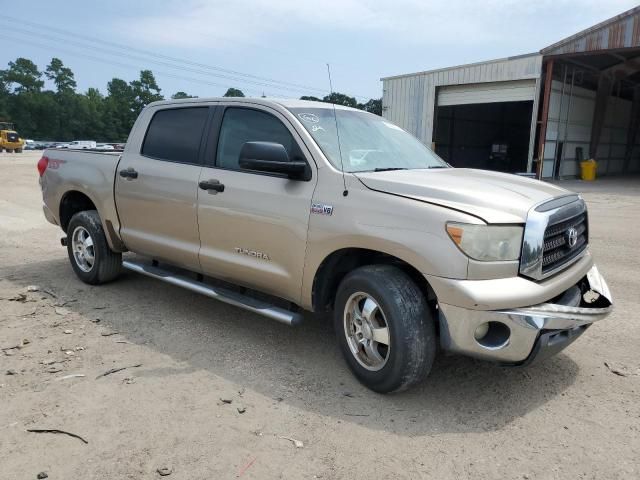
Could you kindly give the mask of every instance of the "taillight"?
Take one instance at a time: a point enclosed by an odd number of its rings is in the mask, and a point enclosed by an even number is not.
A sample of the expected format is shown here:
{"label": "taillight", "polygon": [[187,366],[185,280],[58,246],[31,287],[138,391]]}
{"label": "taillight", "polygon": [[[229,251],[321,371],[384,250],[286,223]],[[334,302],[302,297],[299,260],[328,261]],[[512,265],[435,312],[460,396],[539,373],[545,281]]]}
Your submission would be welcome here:
{"label": "taillight", "polygon": [[43,156],[38,162],[37,164],[37,168],[40,176],[42,176],[46,170],[48,166],[49,162],[49,158],[47,156]]}

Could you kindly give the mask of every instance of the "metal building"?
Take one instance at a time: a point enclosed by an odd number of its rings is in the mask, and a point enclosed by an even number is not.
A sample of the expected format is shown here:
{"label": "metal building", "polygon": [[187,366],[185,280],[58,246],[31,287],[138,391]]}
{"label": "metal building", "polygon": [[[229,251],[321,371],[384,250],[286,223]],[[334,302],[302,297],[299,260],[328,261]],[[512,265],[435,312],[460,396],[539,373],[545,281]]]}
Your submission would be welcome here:
{"label": "metal building", "polygon": [[593,157],[599,162],[598,175],[640,172],[640,139],[637,133],[640,123],[640,6],[542,49],[537,53],[436,70],[383,78],[383,116],[415,135],[453,165],[513,172],[531,172],[545,178],[571,177],[579,174],[578,161]]}

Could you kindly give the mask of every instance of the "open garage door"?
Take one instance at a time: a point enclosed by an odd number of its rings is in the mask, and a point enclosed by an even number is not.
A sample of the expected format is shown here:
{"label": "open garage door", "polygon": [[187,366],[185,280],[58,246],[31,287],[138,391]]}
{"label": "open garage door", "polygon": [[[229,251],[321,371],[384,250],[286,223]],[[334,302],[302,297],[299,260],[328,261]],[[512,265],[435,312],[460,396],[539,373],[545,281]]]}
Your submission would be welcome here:
{"label": "open garage door", "polygon": [[543,131],[538,139],[538,151],[542,150],[544,160],[541,173],[542,178],[562,179],[580,176],[580,160],[591,158],[597,161],[597,176],[639,174],[640,167],[640,47],[615,52],[601,51],[591,54],[566,54],[555,57],[545,65],[545,72],[550,71],[550,83],[543,88],[547,98],[548,108]]}
{"label": "open garage door", "polygon": [[522,101],[534,101],[536,83],[534,79],[505,82],[496,82],[476,84],[470,84],[441,87],[438,91],[437,106],[443,106],[460,105]]}
{"label": "open garage door", "polygon": [[514,173],[527,171],[531,131],[532,112],[536,88],[536,80],[521,80],[517,81],[461,85],[441,87],[438,91],[435,128],[434,132],[435,150],[443,158],[454,166],[493,170]]}
{"label": "open garage door", "polygon": [[543,178],[570,178],[580,175],[580,160],[593,158],[597,163],[597,176],[620,175],[640,180],[640,6],[635,8],[595,25],[542,49],[544,85],[541,90],[541,112],[537,140],[538,171]]}

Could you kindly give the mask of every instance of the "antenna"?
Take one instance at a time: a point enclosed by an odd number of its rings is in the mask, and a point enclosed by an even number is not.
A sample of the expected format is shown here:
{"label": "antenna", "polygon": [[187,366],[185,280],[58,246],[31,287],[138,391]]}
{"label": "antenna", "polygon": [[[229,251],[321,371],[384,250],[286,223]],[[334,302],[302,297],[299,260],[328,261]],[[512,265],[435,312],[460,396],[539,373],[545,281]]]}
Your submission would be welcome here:
{"label": "antenna", "polygon": [[[335,103],[331,102],[333,109],[335,125],[336,126],[337,142],[339,153],[343,183],[344,190],[343,192],[343,196],[348,196],[348,191],[346,186],[346,182],[345,178],[343,161],[341,149],[339,130],[339,126],[338,124]],[[328,75],[331,95],[333,95],[333,91],[331,75],[330,67],[329,63],[326,63]]]}

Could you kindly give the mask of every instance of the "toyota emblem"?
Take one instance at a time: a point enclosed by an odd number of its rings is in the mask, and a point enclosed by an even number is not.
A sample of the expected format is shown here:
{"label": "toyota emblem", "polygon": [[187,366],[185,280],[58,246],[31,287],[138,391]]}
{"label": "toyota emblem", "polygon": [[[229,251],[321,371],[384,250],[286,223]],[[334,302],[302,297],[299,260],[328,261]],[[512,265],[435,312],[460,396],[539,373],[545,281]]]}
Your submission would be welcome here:
{"label": "toyota emblem", "polygon": [[566,231],[566,237],[567,243],[569,248],[573,248],[577,244],[578,238],[578,232],[576,228],[572,227]]}

